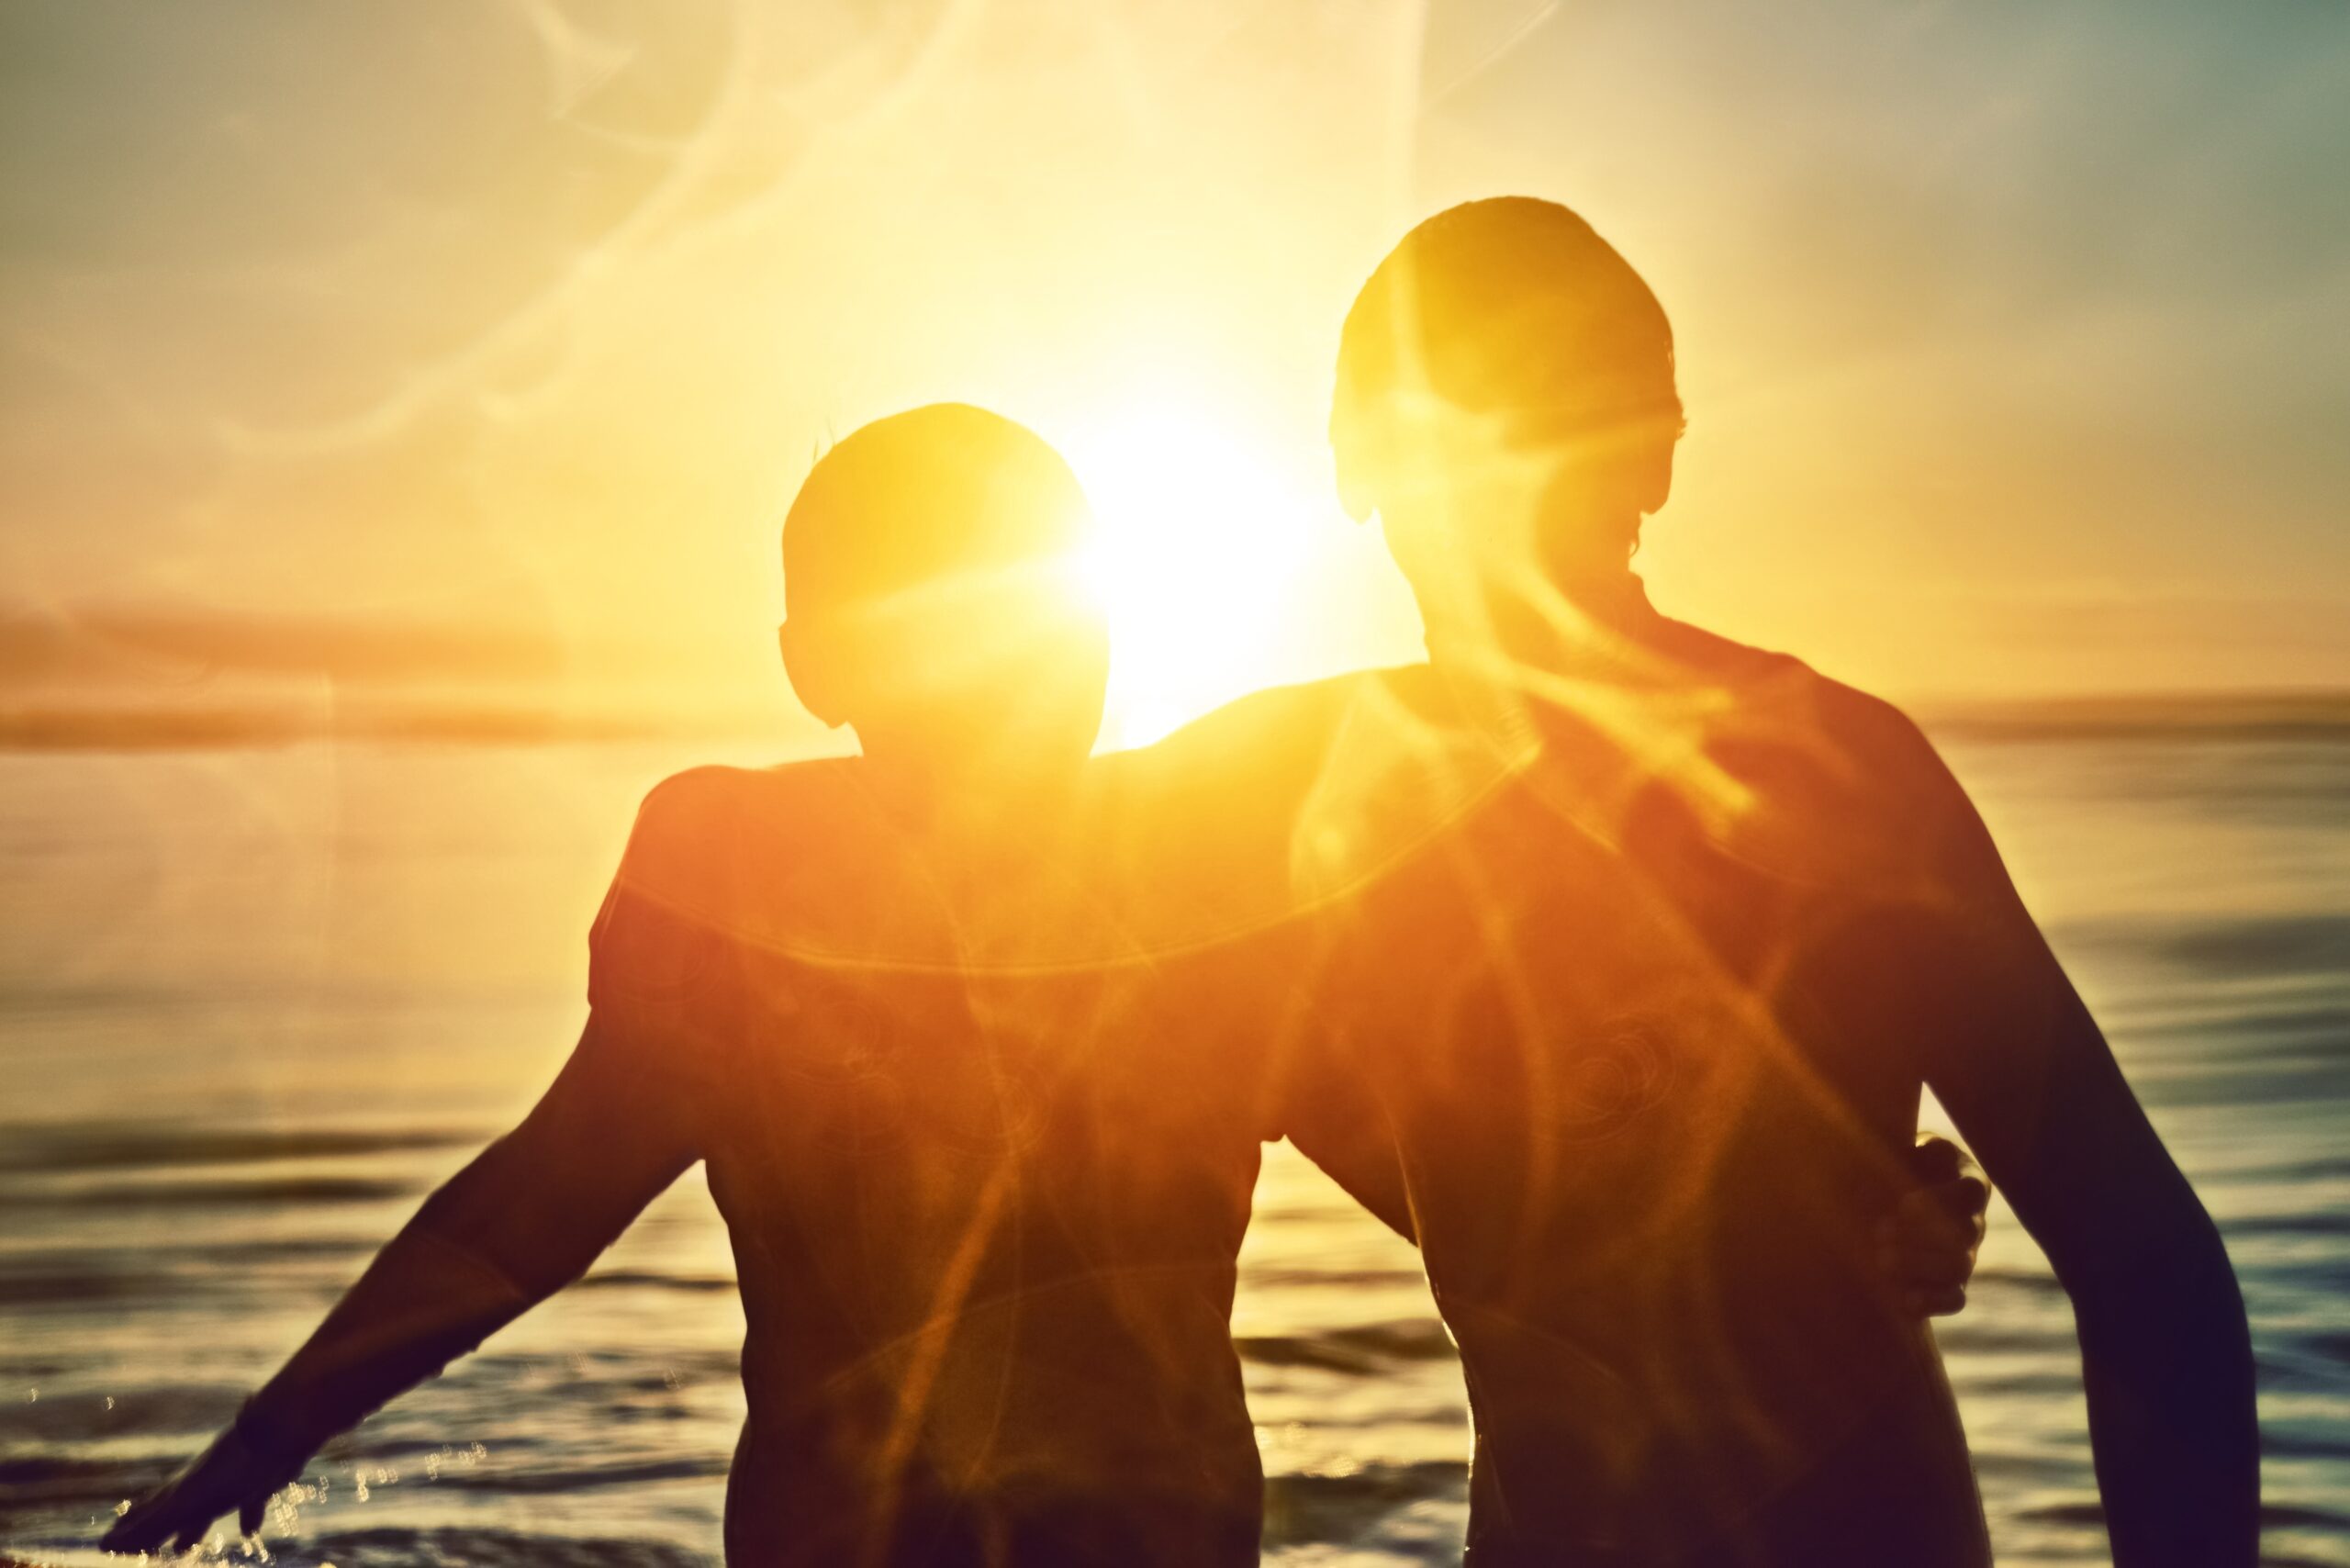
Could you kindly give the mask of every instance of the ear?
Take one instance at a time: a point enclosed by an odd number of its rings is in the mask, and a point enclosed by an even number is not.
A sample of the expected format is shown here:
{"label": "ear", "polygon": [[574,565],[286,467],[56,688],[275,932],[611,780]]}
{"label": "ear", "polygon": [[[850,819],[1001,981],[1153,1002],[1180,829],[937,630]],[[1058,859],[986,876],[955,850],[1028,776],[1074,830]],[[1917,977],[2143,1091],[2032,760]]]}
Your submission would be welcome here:
{"label": "ear", "polygon": [[778,639],[782,663],[796,696],[810,713],[830,728],[839,728],[845,720],[837,708],[834,694],[828,690],[822,676],[822,661],[811,655],[804,636],[797,634],[797,624],[788,620],[778,626]]}

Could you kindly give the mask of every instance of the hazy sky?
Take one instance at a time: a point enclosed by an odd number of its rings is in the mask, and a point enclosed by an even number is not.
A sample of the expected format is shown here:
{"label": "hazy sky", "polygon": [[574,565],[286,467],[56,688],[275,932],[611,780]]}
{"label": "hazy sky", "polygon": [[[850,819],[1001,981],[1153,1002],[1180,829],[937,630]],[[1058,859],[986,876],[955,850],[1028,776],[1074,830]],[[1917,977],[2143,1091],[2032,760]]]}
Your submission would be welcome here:
{"label": "hazy sky", "polygon": [[[61,627],[178,626],[217,662],[336,660],[332,627],[429,627],[418,667],[478,661],[593,683],[658,675],[779,700],[776,525],[816,448],[880,412],[946,397],[993,404],[1064,444],[1165,603],[1125,606],[1136,647],[1202,645],[1201,676],[1155,697],[1170,712],[1263,679],[1411,654],[1411,616],[1375,537],[1336,513],[1320,435],[1338,320],[1360,279],[1410,221],[1458,198],[1521,190],[1575,205],[1645,273],[1674,318],[1691,420],[1673,503],[1652,523],[1643,564],[1660,604],[1897,694],[2350,684],[2350,3],[2032,0],[1409,5],[977,0],[957,4],[134,4],[19,0],[0,14],[0,657],[56,662]],[[217,631],[254,621],[309,630],[255,644]]]}

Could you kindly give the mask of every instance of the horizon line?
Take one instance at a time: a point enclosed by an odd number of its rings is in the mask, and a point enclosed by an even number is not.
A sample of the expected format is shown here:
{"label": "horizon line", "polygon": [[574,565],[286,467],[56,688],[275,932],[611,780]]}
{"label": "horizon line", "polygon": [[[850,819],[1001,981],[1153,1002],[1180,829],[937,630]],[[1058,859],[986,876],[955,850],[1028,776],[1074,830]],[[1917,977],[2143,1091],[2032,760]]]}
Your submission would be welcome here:
{"label": "horizon line", "polygon": [[[592,706],[564,702],[371,699],[306,702],[298,699],[132,704],[100,701],[0,702],[0,752],[122,752],[263,749],[334,740],[388,745],[582,745],[701,739],[741,742],[767,736],[820,747],[829,733],[795,707],[736,701],[675,706],[652,700]],[[1898,705],[1937,739],[2017,741],[2077,738],[2350,738],[2350,685],[2295,687],[2266,685],[2237,688],[1914,694],[1897,699]]]}

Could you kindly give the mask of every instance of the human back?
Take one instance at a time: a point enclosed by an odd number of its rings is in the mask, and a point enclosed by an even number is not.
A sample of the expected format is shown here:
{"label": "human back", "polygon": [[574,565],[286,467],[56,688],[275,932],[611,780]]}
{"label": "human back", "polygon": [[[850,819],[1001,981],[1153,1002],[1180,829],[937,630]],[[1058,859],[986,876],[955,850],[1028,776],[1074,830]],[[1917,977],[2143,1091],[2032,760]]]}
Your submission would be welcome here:
{"label": "human back", "polygon": [[1868,1238],[1899,1190],[1925,1073],[1898,1017],[1820,983],[1852,919],[1878,899],[1934,898],[1898,819],[1919,767],[1887,773],[1856,707],[1795,661],[1741,647],[1657,615],[1629,566],[1643,517],[1664,504],[1683,421],[1671,325],[1643,282],[1580,218],[1550,204],[1511,198],[1456,207],[1415,230],[1364,286],[1343,332],[1331,430],[1342,493],[1359,515],[1375,511],[1424,615],[1430,666],[1371,677],[1337,756],[1302,834],[1364,862],[1326,878],[1324,1058],[1310,1081],[1350,1090],[1294,1096],[1290,1136],[1349,1185],[1393,1172],[1468,1373],[1479,1436],[1470,1533],[1480,1562],[1975,1562],[1987,1550],[1963,1442],[1930,1340],[1884,1285]]}
{"label": "human back", "polygon": [[1896,825],[1868,821],[1867,759],[1818,707],[1824,684],[1792,662],[1755,657],[1639,689],[1588,684],[1578,705],[1525,704],[1522,726],[1493,732],[1428,668],[1361,677],[1351,719],[1327,734],[1324,788],[1299,818],[1299,834],[1340,847],[1320,865],[1318,1047],[1292,1081],[1289,1136],[1344,1184],[1375,1193],[1393,1170],[1441,1309],[1462,1354],[1480,1441],[1473,1478],[1472,1562],[1983,1562],[1982,1523],[1955,1416],[1926,1335],[1883,1279],[1870,1237],[1906,1183],[1920,1068],[1818,965],[1847,922],[1919,890],[1871,873],[1897,864]]}
{"label": "human back", "polygon": [[712,1187],[734,1239],[751,1328],[744,1362],[752,1411],[730,1493],[729,1555],[744,1561],[910,1564],[1238,1562],[1253,1559],[1261,1481],[1227,1330],[1236,1254],[1258,1159],[1258,1131],[1214,1091],[1237,1086],[1199,1056],[1204,1031],[1168,1029],[1150,1011],[1165,1000],[1118,945],[1100,943],[1099,855],[1077,803],[1103,698],[1105,633],[1074,571],[1087,529],[1083,498],[1060,458],[1030,432],[982,410],[945,404],[876,422],[825,455],[802,487],[784,528],[786,668],[811,711],[857,731],[860,756],[757,775],[710,773],[675,781],[685,810],[648,812],[656,873],[680,874],[688,896],[655,900],[671,913],[698,908],[717,943],[678,1000],[731,1068],[710,1143]]}
{"label": "human back", "polygon": [[648,1031],[699,1061],[704,1159],[733,1242],[747,1321],[743,1371],[750,1410],[728,1500],[729,1562],[859,1563],[1181,1563],[1254,1561],[1260,1480],[1227,1329],[1234,1273],[1261,1134],[1233,1108],[1236,1083],[1207,1036],[1156,1015],[1167,993],[1087,941],[1100,913],[1073,862],[1032,817],[1015,840],[997,813],[934,813],[861,757],[766,770],[702,769],[673,779],[650,799],[595,942],[599,1009],[643,1007]]}

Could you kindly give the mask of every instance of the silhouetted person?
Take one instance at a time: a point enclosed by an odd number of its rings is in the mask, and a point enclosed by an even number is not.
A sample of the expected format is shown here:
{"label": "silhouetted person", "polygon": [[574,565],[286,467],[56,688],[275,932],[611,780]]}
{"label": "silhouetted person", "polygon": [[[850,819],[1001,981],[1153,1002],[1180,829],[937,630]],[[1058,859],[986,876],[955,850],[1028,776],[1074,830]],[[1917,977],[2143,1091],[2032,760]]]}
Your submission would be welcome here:
{"label": "silhouetted person", "polygon": [[645,1204],[699,1159],[729,1228],[748,1324],[742,1367],[750,1408],[729,1485],[725,1537],[730,1564],[1235,1566],[1257,1561],[1262,1474],[1227,1328],[1237,1250],[1264,1135],[1246,1079],[1205,1059],[1196,1029],[1164,1026],[1136,1011],[1169,994],[1098,955],[1102,913],[1071,879],[1060,828],[1100,721],[1107,653],[1102,622],[1070,579],[1086,507],[1062,460],[1028,431],[980,409],[940,405],[867,425],[816,465],[786,521],[784,658],[798,693],[818,717],[856,727],[863,756],[757,771],[707,767],[671,778],[648,797],[591,940],[590,1019],[572,1060],[531,1115],[432,1196],[312,1338],[188,1474],[126,1517],[106,1544],[147,1548],[241,1507],[246,1524],[321,1443],[583,1271]]}
{"label": "silhouetted person", "polygon": [[1160,764],[1230,801],[1232,867],[1278,860],[1309,921],[1315,1003],[1290,1032],[1292,1139],[1371,1207],[1413,1231],[1467,1372],[1477,1433],[1470,1544],[1473,1564],[1977,1564],[1989,1555],[1961,1428],[1930,1338],[1879,1284],[1863,1224],[1899,1185],[1923,1087],[1931,1086],[2053,1263],[2078,1321],[2097,1469],[2119,1567],[2249,1565],[2255,1556],[2256,1442],[2247,1325],[2219,1236],[2141,1112],[2099,1033],[2028,915],[1965,795],[1914,726],[1893,708],[1806,668],[1658,615],[1628,566],[1643,518],[1665,503],[1682,418],[1667,318],[1635,272],[1576,216],[1550,203],[1505,198],[1453,208],[1415,230],[1370,279],[1345,324],[1331,430],[1342,494],[1358,517],[1376,511],[1423,611],[1430,665],[1250,697],[1163,743]]}
{"label": "silhouetted person", "polygon": [[[810,711],[856,731],[862,756],[758,771],[707,767],[671,778],[649,796],[591,938],[590,1019],[570,1062],[530,1116],[431,1197],[316,1333],[206,1453],[107,1534],[122,1551],[196,1539],[224,1511],[246,1525],[325,1441],[573,1279],[678,1174],[701,1160],[732,1238],[748,1328],[742,1364],[750,1411],[730,1480],[725,1536],[730,1564],[1207,1568],[1256,1561],[1262,1478],[1228,1329],[1236,1264],[1262,1138],[1275,1135],[1286,1001],[1312,1001],[1289,963],[1316,929],[1290,916],[1283,818],[1237,811],[1146,754],[1085,763],[1102,711],[1103,627],[1069,577],[1085,507],[1067,467],[1029,431],[981,410],[942,405],[867,426],[816,465],[786,520],[784,663]],[[1918,1292],[1910,1311],[1950,1310],[1970,1268],[1982,1192],[1949,1166],[1947,1145],[1857,1223],[1856,1246],[1890,1214],[1908,1246],[1869,1289]]]}

